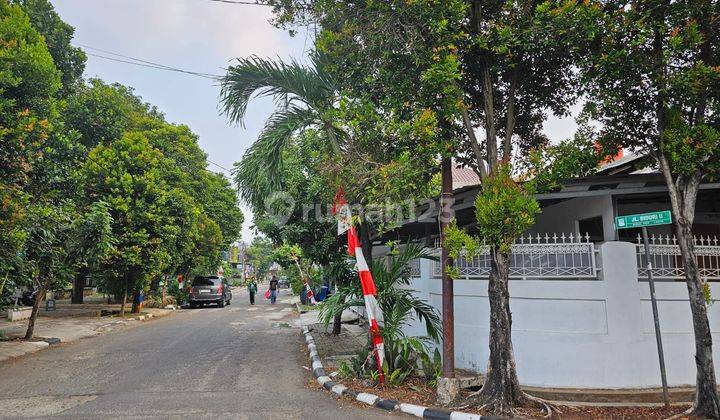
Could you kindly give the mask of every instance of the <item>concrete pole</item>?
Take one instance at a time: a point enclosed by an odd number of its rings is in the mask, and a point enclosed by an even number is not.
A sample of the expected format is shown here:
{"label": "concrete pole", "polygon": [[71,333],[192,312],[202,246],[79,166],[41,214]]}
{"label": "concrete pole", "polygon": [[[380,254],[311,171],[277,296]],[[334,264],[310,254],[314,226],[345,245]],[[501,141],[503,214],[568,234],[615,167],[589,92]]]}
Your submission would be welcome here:
{"label": "concrete pole", "polygon": [[453,262],[445,245],[445,230],[451,219],[452,213],[450,210],[453,200],[452,185],[452,163],[450,158],[444,158],[442,162],[442,182],[441,207],[439,212],[441,243],[442,285],[442,325],[443,329],[442,376],[446,378],[455,378],[454,351],[454,302],[453,281],[448,272],[447,267],[452,265]]}
{"label": "concrete pole", "polygon": [[452,185],[452,162],[450,158],[444,158],[442,162],[442,187],[440,209],[438,216],[439,220],[441,241],[442,296],[442,376],[438,379],[437,390],[437,402],[442,405],[450,405],[457,401],[459,394],[459,381],[455,378],[454,349],[454,303],[453,280],[449,275],[448,268],[453,262],[445,245],[445,229],[454,216],[452,209],[453,200]]}

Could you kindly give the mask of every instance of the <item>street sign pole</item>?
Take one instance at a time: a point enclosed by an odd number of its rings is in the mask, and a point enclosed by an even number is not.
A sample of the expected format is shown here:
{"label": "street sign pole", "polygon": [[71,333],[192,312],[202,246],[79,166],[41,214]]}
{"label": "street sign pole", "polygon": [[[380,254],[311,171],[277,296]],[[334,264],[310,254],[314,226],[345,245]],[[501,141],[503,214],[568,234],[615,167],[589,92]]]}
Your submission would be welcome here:
{"label": "street sign pole", "polygon": [[659,319],[652,268],[652,263],[650,257],[650,249],[647,228],[649,226],[668,225],[672,223],[672,218],[670,210],[665,210],[648,213],[619,216],[615,217],[615,229],[619,230],[621,229],[642,228],[642,234],[647,264],[646,266],[647,270],[654,323],[655,332],[660,366],[663,391],[664,406],[669,407],[669,401],[667,385],[666,372]]}
{"label": "street sign pole", "polygon": [[651,302],[653,314],[656,339],[660,366],[663,391],[663,399],[666,408],[670,406],[669,400],[663,347],[656,299],[654,281],[652,271],[652,263],[650,257],[650,251],[647,227],[643,225],[642,230],[642,234],[647,265],[647,270],[649,285]]}

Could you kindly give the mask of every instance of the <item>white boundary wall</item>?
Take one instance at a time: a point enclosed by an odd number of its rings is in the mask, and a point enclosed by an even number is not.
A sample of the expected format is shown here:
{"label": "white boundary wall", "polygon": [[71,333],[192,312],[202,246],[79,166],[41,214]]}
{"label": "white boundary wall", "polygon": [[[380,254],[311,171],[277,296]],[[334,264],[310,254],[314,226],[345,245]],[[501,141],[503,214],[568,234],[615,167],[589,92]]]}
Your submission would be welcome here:
{"label": "white boundary wall", "polygon": [[[600,246],[602,273],[598,280],[510,280],[511,309],[513,314],[513,341],[520,383],[531,386],[595,388],[626,388],[659,387],[661,382],[647,282],[637,281],[636,245],[626,242],[606,242]],[[694,343],[690,310],[685,282],[656,282],[656,288],[669,386],[690,385],[695,383]],[[488,357],[488,321],[487,280],[456,280],[454,285],[455,299],[455,350],[457,367],[484,373]],[[411,288],[441,312],[441,281],[431,276],[432,262],[422,260],[420,277],[412,280]],[[720,305],[720,283],[711,283],[712,295],[716,302],[708,308],[713,337],[716,374],[720,380]],[[416,322],[406,328],[408,335],[424,335],[424,326]]]}

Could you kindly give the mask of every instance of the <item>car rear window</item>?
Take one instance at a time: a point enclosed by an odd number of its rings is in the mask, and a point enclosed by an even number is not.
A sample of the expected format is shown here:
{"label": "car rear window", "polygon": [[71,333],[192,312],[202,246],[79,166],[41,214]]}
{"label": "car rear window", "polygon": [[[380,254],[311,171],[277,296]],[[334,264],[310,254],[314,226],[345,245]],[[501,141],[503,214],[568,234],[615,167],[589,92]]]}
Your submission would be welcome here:
{"label": "car rear window", "polygon": [[194,278],[192,285],[193,287],[198,286],[216,286],[220,285],[222,280],[220,278],[216,277],[205,277],[199,276]]}

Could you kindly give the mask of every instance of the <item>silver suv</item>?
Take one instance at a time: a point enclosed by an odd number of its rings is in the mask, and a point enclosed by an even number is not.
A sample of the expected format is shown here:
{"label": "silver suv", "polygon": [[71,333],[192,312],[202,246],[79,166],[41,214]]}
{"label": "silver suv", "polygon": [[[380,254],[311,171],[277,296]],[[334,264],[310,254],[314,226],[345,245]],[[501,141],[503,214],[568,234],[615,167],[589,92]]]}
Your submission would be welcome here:
{"label": "silver suv", "polygon": [[196,276],[193,280],[189,296],[189,303],[192,309],[201,305],[213,303],[217,304],[221,308],[230,303],[232,298],[232,292],[227,280],[219,276]]}

